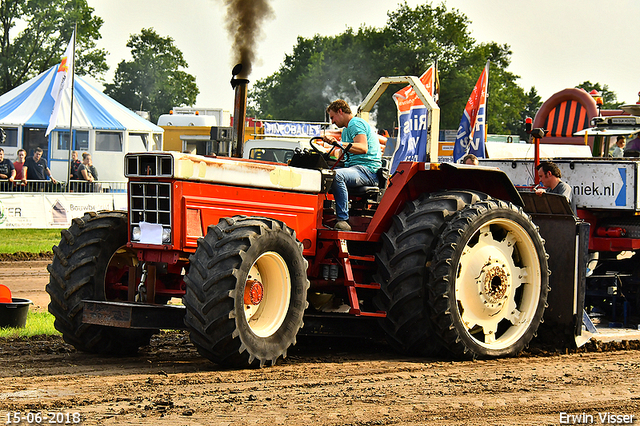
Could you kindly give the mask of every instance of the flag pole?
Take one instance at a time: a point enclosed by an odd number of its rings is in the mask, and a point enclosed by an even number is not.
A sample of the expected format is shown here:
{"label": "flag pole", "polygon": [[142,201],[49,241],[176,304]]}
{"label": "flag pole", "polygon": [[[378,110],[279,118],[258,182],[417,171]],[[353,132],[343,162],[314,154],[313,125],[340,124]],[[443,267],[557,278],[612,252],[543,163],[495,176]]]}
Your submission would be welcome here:
{"label": "flag pole", "polygon": [[487,148],[488,126],[488,100],[489,94],[488,81],[490,66],[490,59],[488,59],[486,65],[486,88],[485,111],[485,115],[484,138],[485,143],[484,148],[484,158],[487,158]]}
{"label": "flag pole", "polygon": [[74,93],[75,67],[75,48],[77,33],[77,21],[74,26],[73,37],[72,43],[73,43],[72,51],[71,82],[71,102],[70,106],[69,141],[68,163],[67,182],[67,192],[71,191],[70,190],[70,181],[72,160],[73,142],[73,115]]}

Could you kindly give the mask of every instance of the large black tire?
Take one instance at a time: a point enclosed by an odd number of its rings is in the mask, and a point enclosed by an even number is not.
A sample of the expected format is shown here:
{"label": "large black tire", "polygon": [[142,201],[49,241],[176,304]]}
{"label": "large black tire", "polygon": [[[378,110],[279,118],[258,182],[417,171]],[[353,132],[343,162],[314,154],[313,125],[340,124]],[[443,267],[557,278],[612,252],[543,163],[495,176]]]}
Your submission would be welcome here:
{"label": "large black tire", "polygon": [[544,242],[530,217],[519,208],[510,203],[493,199],[489,199],[465,207],[454,216],[440,236],[435,252],[431,272],[430,300],[435,329],[447,349],[460,358],[512,356],[521,351],[536,334],[544,312],[549,288],[549,273]]}
{"label": "large black tire", "polygon": [[78,350],[87,352],[118,355],[134,354],[140,347],[148,344],[154,330],[137,330],[106,327],[82,323],[83,309],[83,300],[108,301],[105,288],[105,275],[110,264],[118,263],[120,267],[126,267],[120,256],[113,256],[128,240],[127,216],[125,212],[86,213],[82,218],[76,218],[69,229],[61,231],[61,240],[58,246],[53,247],[54,257],[52,262],[47,268],[50,274],[50,282],[45,288],[51,299],[48,309],[55,318],[54,327],[62,333],[64,340]]}
{"label": "large black tire", "polygon": [[[190,332],[191,340],[201,355],[218,364],[231,367],[264,366],[268,363],[274,365],[279,357],[286,357],[288,348],[296,343],[296,336],[303,323],[303,314],[307,306],[307,292],[309,285],[307,274],[307,262],[302,255],[303,246],[296,238],[294,231],[281,222],[267,218],[238,216],[230,218],[224,218],[216,225],[209,226],[206,236],[198,240],[198,248],[190,258],[190,269],[185,279],[186,291],[183,302],[187,309],[185,322]],[[252,303],[246,303],[245,294],[249,294],[254,279],[260,283],[256,287],[262,289],[262,298],[258,297]]]}
{"label": "large black tire", "polygon": [[429,266],[437,239],[451,215],[466,205],[478,202],[489,197],[484,194],[468,191],[453,191],[420,196],[417,200],[408,202],[402,212],[394,217],[390,229],[381,236],[382,246],[376,257],[378,268],[375,278],[381,285],[382,290],[374,301],[378,309],[385,311],[387,315],[380,323],[389,343],[395,350],[409,355],[430,356],[437,354],[441,347],[432,329],[428,299]]}

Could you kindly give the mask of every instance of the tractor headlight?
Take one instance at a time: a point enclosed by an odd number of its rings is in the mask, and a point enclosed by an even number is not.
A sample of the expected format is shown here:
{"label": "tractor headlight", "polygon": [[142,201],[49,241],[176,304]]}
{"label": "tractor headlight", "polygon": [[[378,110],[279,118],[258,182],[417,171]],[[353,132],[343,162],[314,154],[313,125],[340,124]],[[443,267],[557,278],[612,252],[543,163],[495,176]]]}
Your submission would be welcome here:
{"label": "tractor headlight", "polygon": [[171,241],[171,232],[170,228],[163,228],[162,233],[162,242],[165,243],[170,243]]}
{"label": "tractor headlight", "polygon": [[141,236],[141,230],[139,226],[134,226],[132,230],[132,241],[139,241]]}

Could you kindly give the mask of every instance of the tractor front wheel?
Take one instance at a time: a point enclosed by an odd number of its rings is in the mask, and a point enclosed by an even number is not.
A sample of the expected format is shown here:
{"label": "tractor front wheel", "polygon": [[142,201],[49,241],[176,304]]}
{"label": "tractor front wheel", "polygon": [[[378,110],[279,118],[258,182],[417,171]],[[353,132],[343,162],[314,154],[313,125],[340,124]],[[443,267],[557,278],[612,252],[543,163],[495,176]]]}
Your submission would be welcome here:
{"label": "tractor front wheel", "polygon": [[75,218],[70,228],[61,232],[62,237],[59,245],[53,248],[54,256],[52,263],[47,267],[50,274],[50,280],[45,289],[50,296],[49,312],[55,317],[55,328],[61,332],[65,341],[81,351],[119,355],[133,354],[141,347],[149,343],[153,330],[134,330],[86,324],[82,323],[83,309],[83,300],[126,300],[126,292],[117,291],[122,279],[127,276],[129,268],[135,267],[135,256],[126,247],[128,227],[126,212],[114,212],[87,213],[81,218]]}
{"label": "tractor front wheel", "polygon": [[187,309],[185,320],[192,341],[201,354],[215,363],[234,367],[263,366],[269,363],[273,365],[280,356],[285,357],[289,347],[296,343],[296,336],[303,323],[303,313],[307,306],[306,298],[309,282],[306,274],[307,262],[302,255],[302,244],[296,239],[294,231],[281,222],[266,218],[237,216],[221,219],[217,225],[209,227],[207,235],[198,241],[198,249],[190,258],[190,268],[185,280],[187,287],[183,301]]}

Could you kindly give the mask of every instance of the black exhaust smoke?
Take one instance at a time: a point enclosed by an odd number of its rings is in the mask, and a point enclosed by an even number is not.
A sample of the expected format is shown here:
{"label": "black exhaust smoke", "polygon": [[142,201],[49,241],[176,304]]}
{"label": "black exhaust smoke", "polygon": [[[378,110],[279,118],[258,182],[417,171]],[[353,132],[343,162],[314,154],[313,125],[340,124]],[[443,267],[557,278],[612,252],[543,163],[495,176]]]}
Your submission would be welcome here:
{"label": "black exhaust smoke", "polygon": [[234,58],[234,64],[242,64],[242,70],[238,77],[241,78],[246,78],[250,75],[257,50],[256,46],[258,38],[261,34],[260,27],[264,21],[274,16],[273,10],[270,4],[269,0],[224,0],[227,10],[227,22],[226,27],[229,34],[233,41],[232,47]]}
{"label": "black exhaust smoke", "polygon": [[261,23],[274,15],[268,0],[224,0],[227,10],[227,30],[233,41],[232,51],[236,65],[232,72],[233,76],[231,84],[235,91],[234,110],[234,138],[236,143],[233,152],[233,157],[241,158],[243,154],[244,136],[246,113],[248,77],[251,72],[257,49],[256,42],[261,33],[260,29]]}

